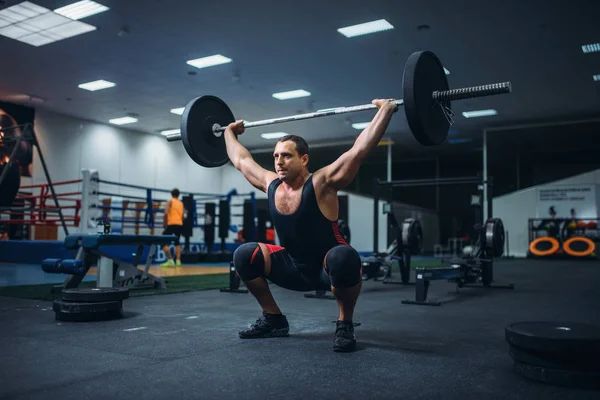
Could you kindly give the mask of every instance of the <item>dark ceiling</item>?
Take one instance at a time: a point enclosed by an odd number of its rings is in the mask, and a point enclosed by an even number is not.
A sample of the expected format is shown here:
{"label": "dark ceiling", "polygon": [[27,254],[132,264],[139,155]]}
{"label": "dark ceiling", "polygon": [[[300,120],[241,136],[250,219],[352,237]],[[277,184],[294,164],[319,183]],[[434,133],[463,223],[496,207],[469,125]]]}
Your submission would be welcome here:
{"label": "dark ceiling", "polygon": [[[581,45],[600,42],[600,1],[515,0],[497,1],[387,1],[341,0],[322,1],[217,1],[99,0],[111,10],[81,20],[99,28],[95,31],[37,48],[0,36],[3,60],[0,64],[0,98],[102,123],[133,112],[140,121],[124,127],[156,135],[159,130],[179,127],[180,118],[169,110],[183,106],[197,95],[214,94],[228,103],[237,118],[251,121],[339,106],[369,103],[374,98],[402,97],[402,72],[408,56],[418,50],[432,50],[450,72],[449,83],[452,88],[506,81],[512,81],[512,94],[453,103],[456,123],[449,138],[467,141],[457,145],[448,143],[435,149],[418,145],[411,136],[402,111],[395,115],[388,131],[399,153],[475,151],[481,147],[481,133],[485,128],[534,122],[576,120],[600,117],[600,83],[591,78],[600,72],[600,53],[583,54]],[[349,146],[359,132],[349,124],[371,120],[372,111],[250,129],[241,142],[253,149],[270,148],[274,142],[261,139],[259,133],[281,131],[303,135],[312,144],[320,142]],[[387,19],[396,29],[349,39],[337,32],[337,28],[378,19]],[[234,62],[206,69],[195,69],[186,64],[186,60],[222,53]],[[78,88],[77,84],[103,78],[116,83],[116,87],[91,93]],[[312,92],[310,97],[284,101],[273,99],[272,93],[301,88]],[[467,119],[460,115],[463,111],[496,108],[497,116]],[[35,4],[53,9],[72,3],[65,0],[33,0]],[[45,99],[42,103],[22,101],[23,94]],[[19,4],[20,0],[0,2],[0,9]]]}

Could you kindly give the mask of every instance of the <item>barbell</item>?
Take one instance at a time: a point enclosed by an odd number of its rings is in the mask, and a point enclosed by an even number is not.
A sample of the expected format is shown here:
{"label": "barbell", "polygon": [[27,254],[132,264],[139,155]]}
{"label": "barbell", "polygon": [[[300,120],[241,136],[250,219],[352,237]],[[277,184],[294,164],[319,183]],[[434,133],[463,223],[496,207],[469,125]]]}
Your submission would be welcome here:
{"label": "barbell", "polygon": [[[445,141],[452,121],[451,101],[509,93],[512,91],[511,82],[506,82],[450,90],[444,68],[438,57],[430,51],[420,51],[412,54],[406,62],[403,75],[403,99],[393,101],[399,106],[403,105],[408,125],[416,140],[424,146],[439,145]],[[231,110],[223,100],[211,95],[204,95],[193,99],[186,105],[182,115],[180,134],[171,134],[166,137],[169,142],[181,140],[188,155],[198,164],[205,167],[219,167],[229,162],[224,138],[222,134],[229,124],[236,121]],[[316,112],[250,122],[244,120],[243,127],[248,128],[342,114],[377,109],[374,104],[367,104],[358,106],[342,107]]]}

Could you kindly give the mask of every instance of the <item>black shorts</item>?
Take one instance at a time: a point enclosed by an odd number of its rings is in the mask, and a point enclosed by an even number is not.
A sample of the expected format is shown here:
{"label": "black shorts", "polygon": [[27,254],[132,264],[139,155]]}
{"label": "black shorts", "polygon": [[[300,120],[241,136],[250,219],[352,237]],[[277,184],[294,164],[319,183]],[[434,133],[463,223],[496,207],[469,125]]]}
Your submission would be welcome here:
{"label": "black shorts", "polygon": [[270,256],[271,266],[271,272],[267,279],[276,285],[289,290],[298,291],[314,291],[316,290],[331,291],[331,282],[324,267],[324,260],[320,263],[316,263],[313,265],[296,265],[284,247],[266,244]]}
{"label": "black shorts", "polygon": [[175,243],[176,245],[180,245],[180,238],[182,234],[183,226],[181,225],[168,225],[164,230],[162,234],[163,235],[174,235],[176,236],[176,240],[175,240],[171,243]]}

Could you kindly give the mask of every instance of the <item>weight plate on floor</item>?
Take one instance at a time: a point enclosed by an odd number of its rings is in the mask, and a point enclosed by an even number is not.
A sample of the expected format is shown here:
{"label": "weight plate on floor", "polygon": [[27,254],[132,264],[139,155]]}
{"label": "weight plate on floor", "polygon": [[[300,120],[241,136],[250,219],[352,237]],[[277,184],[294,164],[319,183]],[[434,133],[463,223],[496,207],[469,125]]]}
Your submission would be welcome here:
{"label": "weight plate on floor", "polygon": [[515,361],[513,369],[516,373],[526,378],[540,382],[553,385],[584,389],[596,389],[600,388],[600,372],[596,371],[581,371],[557,369],[534,366]]}
{"label": "weight plate on floor", "polygon": [[528,351],[523,349],[512,346],[510,346],[509,351],[510,356],[513,360],[524,364],[541,367],[565,370],[594,371],[600,372],[600,365],[595,357],[589,357],[582,355],[567,355]]}
{"label": "weight plate on floor", "polygon": [[54,300],[53,305],[56,319],[61,321],[78,322],[87,322],[109,320],[121,318],[123,315],[122,301],[115,301],[94,303],[72,302],[66,302],[62,300]]}
{"label": "weight plate on floor", "polygon": [[189,102],[184,111],[181,121],[181,136],[185,150],[192,159],[201,166],[208,167],[216,167],[224,165],[229,161],[227,153],[223,134],[216,136],[213,132],[213,125],[217,124],[223,127],[227,127],[230,123],[235,122],[234,116],[226,103],[217,97],[207,95],[196,98]]}
{"label": "weight plate on floor", "polygon": [[62,292],[62,300],[68,302],[82,302],[86,303],[91,302],[101,302],[120,301],[129,298],[129,288],[74,288],[72,289],[67,289]]}
{"label": "weight plate on floor", "polygon": [[582,323],[549,321],[530,322],[519,322],[511,324],[505,328],[505,338],[510,345],[530,351],[554,354],[574,355],[578,354],[600,356],[600,326]]}
{"label": "weight plate on floor", "polygon": [[[406,61],[403,78],[403,98],[406,117],[409,127],[415,138],[421,144],[427,146],[438,145],[445,141],[449,130],[450,124],[439,103],[433,100],[433,92],[450,90],[443,65],[434,53],[428,51],[414,52]],[[441,101],[442,105],[449,110],[451,109],[451,101]]]}

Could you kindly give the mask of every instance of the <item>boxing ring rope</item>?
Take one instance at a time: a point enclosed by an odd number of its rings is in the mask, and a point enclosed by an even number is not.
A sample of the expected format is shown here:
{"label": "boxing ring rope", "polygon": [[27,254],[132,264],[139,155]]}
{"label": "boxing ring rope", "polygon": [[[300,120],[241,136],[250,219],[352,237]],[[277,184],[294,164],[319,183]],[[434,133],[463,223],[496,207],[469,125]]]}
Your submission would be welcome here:
{"label": "boxing ring rope", "polygon": [[[82,170],[82,204],[80,233],[95,233],[109,229],[112,233],[145,234],[153,235],[162,232],[162,224],[156,225],[164,220],[164,206],[171,197],[171,190],[144,186],[101,179],[97,170]],[[180,191],[181,199],[184,203],[185,212],[184,219],[184,236],[186,240],[186,247],[189,243],[189,237],[194,236],[192,228],[200,228],[205,234],[205,241],[212,243],[212,235],[206,235],[206,229],[215,229],[215,221],[220,221],[220,214],[211,213],[211,218],[206,218],[206,213],[198,211],[198,205],[213,201],[212,211],[218,206],[228,208],[223,212],[226,219],[222,222],[227,224],[230,217],[241,217],[245,219],[244,213],[230,213],[230,208],[244,206],[244,204],[231,204],[231,199],[239,197],[249,197],[252,207],[252,215],[250,220],[254,221],[256,206],[256,200],[253,192],[240,194],[234,189],[225,194],[191,192],[187,191]],[[226,229],[232,232],[237,232],[236,224],[228,225]],[[222,205],[223,200],[228,203]],[[188,225],[187,235],[185,229]]]}
{"label": "boxing ring rope", "polygon": [[[57,227],[60,222],[66,227],[75,227],[79,233],[90,234],[103,231],[106,224],[110,225],[111,233],[146,234],[154,235],[162,233],[162,222],[164,218],[164,206],[171,197],[169,189],[154,188],[100,179],[98,171],[83,169],[82,178],[57,182],[26,185],[20,187],[16,197],[10,207],[0,207],[0,225],[24,226],[43,227]],[[229,232],[237,233],[242,224],[247,230],[250,238],[256,234],[254,226],[248,225],[256,219],[256,200],[253,192],[240,194],[234,189],[225,194],[203,193],[180,191],[181,195],[189,197],[185,209],[191,233],[185,236],[187,246],[195,228],[201,228],[201,234],[211,229],[213,233],[203,237],[211,246],[214,241],[214,230],[219,229],[219,236],[224,244],[224,233]],[[250,208],[243,203],[231,204],[232,199],[241,197],[252,204]],[[34,234],[30,231],[17,236],[34,240]],[[201,209],[202,204],[211,204],[208,218],[205,210]],[[223,209],[225,228],[219,225]],[[54,188],[63,187],[66,191],[52,193]],[[74,190],[69,185],[81,186],[81,191]],[[56,231],[50,231],[52,237],[56,239]],[[240,217],[236,224],[231,217]],[[58,206],[53,205],[52,198],[56,199]],[[111,191],[111,186],[120,189]],[[43,235],[36,230],[36,236]],[[55,217],[58,213],[62,218]],[[244,215],[249,212],[253,215]]]}
{"label": "boxing ring rope", "polygon": [[[79,227],[80,221],[81,198],[75,197],[81,195],[80,191],[59,192],[55,190],[54,197],[62,203],[58,207],[52,204],[53,195],[49,184],[33,184],[21,186],[14,201],[9,207],[0,207],[0,215],[9,217],[0,219],[0,225],[18,225],[34,227],[56,227],[60,224],[66,227]],[[53,183],[54,188],[67,185],[77,184],[81,182],[81,178],[76,180],[60,181]],[[33,239],[32,231],[26,235]],[[38,189],[40,193],[35,193]]]}

